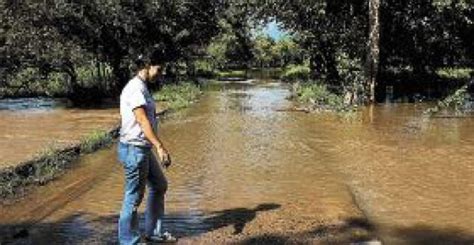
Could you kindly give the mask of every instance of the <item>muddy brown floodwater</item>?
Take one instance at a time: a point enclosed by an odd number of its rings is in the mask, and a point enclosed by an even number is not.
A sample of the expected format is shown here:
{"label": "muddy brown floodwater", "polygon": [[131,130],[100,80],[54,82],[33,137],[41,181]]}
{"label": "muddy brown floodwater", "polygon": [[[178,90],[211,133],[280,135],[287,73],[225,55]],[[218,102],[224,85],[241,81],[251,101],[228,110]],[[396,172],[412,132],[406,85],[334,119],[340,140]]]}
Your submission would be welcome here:
{"label": "muddy brown floodwater", "polygon": [[118,108],[86,109],[73,109],[61,107],[61,103],[44,99],[17,99],[15,100],[0,100],[0,169],[14,166],[21,162],[29,160],[35,155],[39,154],[43,151],[66,145],[77,144],[84,137],[96,130],[109,130],[119,122]]}
{"label": "muddy brown floodwater", "polygon": [[[192,108],[175,114],[160,126],[162,136],[173,156],[174,164],[167,172],[169,183],[165,226],[179,236],[181,244],[266,243],[346,244],[352,241],[377,238],[385,244],[474,244],[474,119],[428,119],[421,116],[424,105],[404,104],[382,105],[363,109],[351,117],[343,117],[330,114],[311,114],[277,111],[292,106],[286,98],[289,94],[287,88],[278,83],[244,82],[216,85]],[[12,206],[2,207],[0,218],[3,229],[30,222],[35,223],[8,240],[15,244],[107,244],[116,242],[116,225],[123,195],[123,174],[113,147],[82,158],[77,168],[48,186],[42,187],[24,200]]]}

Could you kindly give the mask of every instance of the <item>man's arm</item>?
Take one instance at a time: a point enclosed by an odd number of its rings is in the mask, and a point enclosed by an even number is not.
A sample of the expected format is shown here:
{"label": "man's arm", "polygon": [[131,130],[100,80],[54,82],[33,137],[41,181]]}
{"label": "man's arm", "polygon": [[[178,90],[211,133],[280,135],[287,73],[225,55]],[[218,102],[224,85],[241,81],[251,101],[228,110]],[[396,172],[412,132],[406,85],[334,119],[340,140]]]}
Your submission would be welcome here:
{"label": "man's arm", "polygon": [[165,158],[169,158],[168,153],[163,144],[159,138],[154,132],[150,122],[147,117],[146,113],[143,107],[138,107],[133,110],[135,117],[137,121],[140,125],[144,133],[146,138],[155,146],[159,155],[160,159],[162,162],[168,160]]}

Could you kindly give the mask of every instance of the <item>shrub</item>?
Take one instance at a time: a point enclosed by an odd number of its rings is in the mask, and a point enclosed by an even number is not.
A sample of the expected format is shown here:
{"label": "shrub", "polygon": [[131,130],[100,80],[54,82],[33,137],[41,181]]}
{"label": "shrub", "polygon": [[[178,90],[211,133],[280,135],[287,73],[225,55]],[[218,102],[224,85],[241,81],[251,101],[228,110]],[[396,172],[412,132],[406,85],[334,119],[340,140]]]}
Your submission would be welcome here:
{"label": "shrub", "polygon": [[195,62],[196,75],[199,77],[209,78],[213,78],[217,76],[217,73],[213,65],[209,61],[205,60],[199,60]]}
{"label": "shrub", "polygon": [[470,95],[468,91],[469,84],[466,84],[457,90],[452,94],[448,96],[444,99],[439,101],[436,106],[432,107],[428,109],[423,113],[426,115],[433,115],[438,113],[444,110],[446,111],[448,109],[452,109],[457,113],[462,113],[466,111],[469,103]]}
{"label": "shrub", "polygon": [[291,65],[286,68],[281,77],[282,80],[286,82],[304,81],[308,81],[310,77],[310,69],[308,66],[302,65]]}
{"label": "shrub", "polygon": [[344,100],[343,96],[333,93],[329,91],[326,85],[313,82],[309,82],[297,87],[295,92],[298,101],[304,103],[310,103],[314,106],[318,108],[333,110],[338,111],[347,110],[345,103],[344,105]]}
{"label": "shrub", "polygon": [[187,107],[194,102],[197,98],[201,92],[199,87],[189,82],[188,82],[177,85],[167,85],[163,86],[161,90],[154,94],[154,98],[159,101],[163,101],[168,103],[170,109],[175,110],[181,109]]}

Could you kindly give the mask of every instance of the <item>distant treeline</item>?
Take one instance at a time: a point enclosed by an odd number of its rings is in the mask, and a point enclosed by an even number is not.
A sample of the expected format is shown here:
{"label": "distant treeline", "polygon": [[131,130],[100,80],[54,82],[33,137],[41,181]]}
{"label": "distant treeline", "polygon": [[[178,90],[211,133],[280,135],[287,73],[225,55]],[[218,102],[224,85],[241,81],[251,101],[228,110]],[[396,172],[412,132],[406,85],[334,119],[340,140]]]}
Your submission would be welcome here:
{"label": "distant treeline", "polygon": [[[158,52],[159,56],[167,61],[166,75],[167,81],[175,82],[181,80],[180,76],[194,77],[200,75],[214,76],[219,70],[276,67],[285,67],[312,82],[325,84],[335,93],[352,95],[354,103],[368,101],[384,96],[387,86],[410,90],[425,90],[430,86],[458,87],[457,83],[442,83],[453,79],[461,84],[472,76],[474,44],[474,5],[468,0],[412,0],[404,1],[356,0],[340,1],[318,0],[311,1],[259,0],[201,0],[195,1],[171,0],[117,1],[113,0],[63,1],[3,0],[0,4],[1,29],[0,34],[0,96],[62,96],[85,101],[116,95],[133,72],[133,61],[139,54]],[[280,40],[273,40],[255,29],[275,19],[290,35]],[[295,69],[295,65],[308,68]],[[307,71],[307,76],[299,73]]]}

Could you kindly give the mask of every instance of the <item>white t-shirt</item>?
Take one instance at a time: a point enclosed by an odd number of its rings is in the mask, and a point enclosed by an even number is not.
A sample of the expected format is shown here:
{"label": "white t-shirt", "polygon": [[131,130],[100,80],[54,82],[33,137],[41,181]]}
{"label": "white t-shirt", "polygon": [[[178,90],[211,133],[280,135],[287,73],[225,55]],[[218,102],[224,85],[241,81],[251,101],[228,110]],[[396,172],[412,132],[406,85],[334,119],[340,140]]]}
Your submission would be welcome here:
{"label": "white t-shirt", "polygon": [[131,79],[123,89],[120,98],[120,112],[121,118],[120,141],[127,144],[142,146],[151,146],[151,143],[146,138],[141,127],[135,117],[133,110],[138,107],[144,107],[147,116],[155,132],[157,132],[157,120],[155,114],[156,112],[155,101],[149,92],[145,83],[137,75],[132,79]]}

